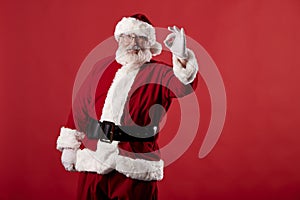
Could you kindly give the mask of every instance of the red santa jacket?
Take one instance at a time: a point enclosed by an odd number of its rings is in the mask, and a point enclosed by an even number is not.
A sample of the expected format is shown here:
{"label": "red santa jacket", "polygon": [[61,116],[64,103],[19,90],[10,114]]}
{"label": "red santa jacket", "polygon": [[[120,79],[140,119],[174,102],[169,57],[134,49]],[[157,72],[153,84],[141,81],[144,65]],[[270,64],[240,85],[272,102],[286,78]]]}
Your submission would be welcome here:
{"label": "red santa jacket", "polygon": [[71,113],[66,126],[62,128],[61,133],[58,139],[58,149],[63,149],[63,147],[74,147],[78,148],[82,140],[85,147],[77,151],[77,159],[75,167],[77,171],[89,171],[104,174],[109,172],[114,169],[124,174],[129,177],[142,180],[161,180],[163,177],[163,162],[160,157],[158,144],[157,143],[158,133],[153,141],[147,142],[114,142],[110,144],[97,141],[97,149],[87,148],[89,141],[83,140],[88,124],[91,118],[103,121],[112,121],[118,125],[139,126],[145,126],[150,125],[158,127],[159,123],[172,102],[172,99],[182,97],[192,92],[195,88],[197,84],[197,74],[198,66],[193,52],[189,50],[189,58],[185,69],[177,59],[173,57],[173,67],[153,60],[138,67],[132,68],[118,64],[115,60],[107,59],[99,61],[94,67],[78,91],[74,99]]}

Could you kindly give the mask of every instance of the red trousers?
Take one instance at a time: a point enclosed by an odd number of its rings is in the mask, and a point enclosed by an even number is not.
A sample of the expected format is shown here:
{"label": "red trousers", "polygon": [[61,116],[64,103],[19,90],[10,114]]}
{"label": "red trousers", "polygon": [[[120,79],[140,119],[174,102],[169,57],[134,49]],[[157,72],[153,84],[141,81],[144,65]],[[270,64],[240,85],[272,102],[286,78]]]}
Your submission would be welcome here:
{"label": "red trousers", "polygon": [[145,181],[137,180],[129,178],[118,172],[114,170],[108,174],[102,175],[96,173],[88,172],[81,172],[79,176],[79,180],[77,198],[79,200],[157,200],[158,191],[157,188],[157,181]]}

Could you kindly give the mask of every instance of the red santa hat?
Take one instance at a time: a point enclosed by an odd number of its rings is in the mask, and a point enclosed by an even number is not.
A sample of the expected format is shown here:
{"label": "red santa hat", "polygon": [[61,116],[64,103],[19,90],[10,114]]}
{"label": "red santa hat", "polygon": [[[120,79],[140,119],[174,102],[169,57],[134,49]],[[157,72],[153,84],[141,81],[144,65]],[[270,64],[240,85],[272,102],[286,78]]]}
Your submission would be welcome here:
{"label": "red santa hat", "polygon": [[156,41],[155,29],[152,25],[148,18],[145,15],[141,14],[136,14],[129,17],[124,17],[116,24],[114,35],[116,40],[118,41],[120,35],[123,34],[131,34],[133,33],[140,36],[144,36],[148,38],[148,40],[150,43],[150,50],[153,56],[159,55],[161,52],[162,48],[161,44]]}

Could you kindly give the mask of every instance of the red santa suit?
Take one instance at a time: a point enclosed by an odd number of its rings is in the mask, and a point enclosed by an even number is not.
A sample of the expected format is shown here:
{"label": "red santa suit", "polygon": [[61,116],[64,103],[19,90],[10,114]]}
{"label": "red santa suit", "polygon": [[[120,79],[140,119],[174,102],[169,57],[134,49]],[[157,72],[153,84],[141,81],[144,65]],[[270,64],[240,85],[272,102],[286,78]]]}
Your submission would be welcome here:
{"label": "red santa suit", "polygon": [[[73,103],[72,112],[66,125],[62,127],[57,142],[57,149],[72,148],[78,149],[76,156],[75,170],[81,172],[78,187],[78,199],[157,199],[157,181],[162,180],[163,174],[164,162],[160,157],[159,148],[157,141],[159,134],[159,123],[171,104],[172,99],[182,97],[192,92],[197,84],[197,74],[198,68],[195,56],[191,50],[188,50],[188,58],[185,68],[174,55],[173,58],[173,67],[153,60],[142,65],[122,65],[110,58],[105,59],[98,62],[90,73],[80,89]],[[99,140],[95,149],[87,148],[82,145],[88,125],[91,119],[114,122],[118,126],[139,126],[143,127],[148,126],[152,127],[156,134],[153,140],[144,142],[136,141],[114,141],[111,143],[106,143]]]}

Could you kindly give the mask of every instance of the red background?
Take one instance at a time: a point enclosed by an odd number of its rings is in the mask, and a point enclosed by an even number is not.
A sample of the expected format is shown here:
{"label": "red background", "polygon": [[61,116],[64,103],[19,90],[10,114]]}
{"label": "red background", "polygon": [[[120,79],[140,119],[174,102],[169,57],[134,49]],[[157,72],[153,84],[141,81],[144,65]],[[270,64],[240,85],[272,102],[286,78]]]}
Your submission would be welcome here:
{"label": "red background", "polygon": [[226,122],[220,139],[211,153],[203,159],[198,159],[198,153],[209,119],[209,99],[205,85],[201,85],[196,91],[200,96],[202,123],[199,129],[199,133],[188,151],[177,161],[165,169],[165,179],[159,183],[159,199],[289,199],[300,199],[300,138],[299,134],[300,104],[299,84],[300,50],[300,2],[296,0],[278,1],[239,1],[235,0],[225,1],[195,0],[175,1],[106,1],[62,1],[58,0],[46,1],[7,1],[0,2],[0,59],[0,80],[1,94],[0,115],[1,130],[0,199],[75,199],[77,174],[66,172],[60,163],[60,153],[54,149],[59,129],[64,123],[71,105],[72,88],[78,68],[89,52],[102,41],[113,34],[115,24],[121,17],[139,12],[145,13],[156,26],[163,27],[175,24],[186,29],[186,33],[203,45],[215,61],[224,80],[228,103]]}

